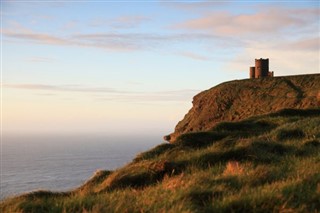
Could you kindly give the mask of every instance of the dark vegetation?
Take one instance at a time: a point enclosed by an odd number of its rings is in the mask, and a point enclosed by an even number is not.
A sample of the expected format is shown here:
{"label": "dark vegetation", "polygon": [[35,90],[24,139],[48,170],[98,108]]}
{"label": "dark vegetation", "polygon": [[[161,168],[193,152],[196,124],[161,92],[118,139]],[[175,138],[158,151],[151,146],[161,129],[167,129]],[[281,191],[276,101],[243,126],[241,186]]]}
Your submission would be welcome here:
{"label": "dark vegetation", "polygon": [[46,191],[34,192],[5,200],[0,204],[1,212],[320,212],[320,109],[300,110],[288,109],[265,115],[257,116],[236,122],[221,122],[209,131],[189,133],[179,136],[174,144],[164,143],[146,152],[140,154],[129,164],[115,171],[99,171],[81,187],[70,192],[58,193]]}

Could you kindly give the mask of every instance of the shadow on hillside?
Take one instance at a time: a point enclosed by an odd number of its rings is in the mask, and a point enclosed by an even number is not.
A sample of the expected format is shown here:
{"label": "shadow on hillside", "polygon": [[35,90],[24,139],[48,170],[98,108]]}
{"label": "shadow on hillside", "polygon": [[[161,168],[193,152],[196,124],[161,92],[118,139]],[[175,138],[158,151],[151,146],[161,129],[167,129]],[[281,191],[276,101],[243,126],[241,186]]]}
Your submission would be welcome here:
{"label": "shadow on hillside", "polygon": [[294,116],[320,116],[320,108],[316,108],[318,109],[283,109],[277,112],[269,114],[270,117],[274,117],[281,116],[285,117]]}
{"label": "shadow on hillside", "polygon": [[256,141],[245,147],[241,147],[231,148],[225,151],[213,152],[207,152],[199,156],[188,159],[188,160],[181,161],[178,163],[185,166],[182,167],[195,166],[199,168],[206,169],[217,164],[222,164],[226,163],[230,161],[236,161],[240,162],[249,161],[256,165],[261,164],[269,164],[278,162],[282,157],[290,155],[295,155],[296,151],[295,147],[289,145],[281,144],[276,142],[264,141]]}

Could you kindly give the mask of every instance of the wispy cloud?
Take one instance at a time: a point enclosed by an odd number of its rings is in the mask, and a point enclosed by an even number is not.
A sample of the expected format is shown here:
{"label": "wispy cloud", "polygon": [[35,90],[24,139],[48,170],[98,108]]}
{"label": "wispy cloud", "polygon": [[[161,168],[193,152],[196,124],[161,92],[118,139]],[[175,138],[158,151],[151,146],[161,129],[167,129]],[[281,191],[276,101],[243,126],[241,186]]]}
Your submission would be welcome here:
{"label": "wispy cloud", "polygon": [[[265,4],[258,6],[254,4],[243,13],[239,14],[226,9],[227,10],[214,11],[210,13],[195,13],[197,18],[189,18],[182,22],[172,25],[171,29],[181,32],[203,33],[209,35],[226,38],[219,43],[229,44],[228,38],[237,38],[244,43],[240,46],[240,42],[235,43],[236,51],[222,70],[248,72],[248,68],[254,58],[267,57],[271,58],[270,64],[276,75],[286,75],[302,73],[312,73],[319,72],[319,55],[320,43],[318,30],[320,9],[315,7],[303,8],[283,8],[284,5]],[[219,48],[219,51],[230,50],[230,46],[227,48]]]}
{"label": "wispy cloud", "polygon": [[128,92],[122,91],[111,88],[105,87],[88,87],[80,85],[57,85],[37,84],[4,84],[2,85],[6,88],[19,89],[32,90],[36,90],[41,91],[39,90],[47,91],[51,91],[70,92],[77,92],[96,93],[115,93],[119,94],[124,93],[130,93]]}
{"label": "wispy cloud", "polygon": [[252,13],[240,14],[234,14],[229,11],[225,11],[207,14],[199,18],[195,18],[181,23],[176,24],[172,27],[178,29],[197,30],[209,32],[219,35],[227,36],[242,35],[246,35],[246,36],[254,34],[266,35],[270,35],[290,29],[297,29],[304,28],[312,23],[318,22],[319,9],[287,9],[285,13],[281,8],[269,8],[265,10],[259,10]]}
{"label": "wispy cloud", "polygon": [[111,51],[130,51],[135,50],[139,47],[133,43],[129,43],[123,40],[109,38],[101,39],[94,36],[90,39],[88,39],[88,35],[82,37],[78,35],[70,36],[61,36],[50,35],[45,33],[33,32],[28,33],[20,32],[16,32],[5,30],[3,32],[4,38],[10,41],[17,42],[30,43],[50,45],[70,46],[85,47],[90,47],[103,49]]}
{"label": "wispy cloud", "polygon": [[142,82],[134,81],[128,81],[124,83],[127,83],[125,84],[132,85],[137,85],[135,86],[139,85],[143,85],[143,83]]}
{"label": "wispy cloud", "polygon": [[36,56],[37,57],[33,57],[27,58],[27,61],[32,62],[51,62],[55,61],[55,59],[46,57],[42,57]]}
{"label": "wispy cloud", "polygon": [[159,49],[182,43],[189,42],[197,43],[200,45],[203,43],[227,43],[230,45],[239,45],[241,42],[235,39],[228,39],[228,43],[225,37],[204,33],[171,33],[158,34],[150,33],[91,33],[73,34],[65,36],[59,35],[54,35],[30,31],[17,31],[4,29],[3,31],[4,39],[14,42],[34,43],[38,44],[55,45],[66,46],[89,47],[103,49],[110,51],[126,51],[149,50]]}
{"label": "wispy cloud", "polygon": [[230,3],[231,2],[225,1],[207,1],[199,2],[193,1],[195,2],[181,1],[176,1],[178,2],[170,1],[165,1],[160,3],[165,6],[170,7],[182,10],[193,11],[197,10],[198,11],[208,10],[212,10],[216,8],[221,8],[221,6],[224,6]]}
{"label": "wispy cloud", "polygon": [[132,16],[120,16],[112,19],[108,19],[98,18],[92,20],[89,24],[89,26],[94,27],[98,27],[105,26],[113,28],[133,28],[137,27],[146,22],[151,20],[151,18],[144,16],[138,15]]}
{"label": "wispy cloud", "polygon": [[103,87],[91,87],[80,85],[59,85],[37,84],[3,84],[2,86],[5,88],[11,89],[32,90],[37,92],[38,95],[41,91],[46,92],[42,95],[46,96],[57,95],[58,92],[66,92],[88,94],[95,94],[95,99],[99,101],[112,101],[135,102],[155,102],[178,101],[176,102],[185,101],[189,101],[193,96],[199,92],[199,90],[194,90],[188,89],[182,90],[160,91],[150,92],[146,92],[119,90],[113,88]]}
{"label": "wispy cloud", "polygon": [[120,49],[133,50],[151,50],[164,48],[169,45],[175,45],[180,43],[189,42],[195,42],[200,41],[213,42],[217,40],[223,40],[224,38],[203,33],[168,33],[164,34],[142,33],[92,33],[90,34],[78,34],[72,36],[73,41],[90,46],[99,47],[108,47]]}
{"label": "wispy cloud", "polygon": [[116,95],[112,95],[104,96],[96,98],[96,100],[101,101],[112,101],[131,102],[136,103],[157,102],[189,102],[191,101],[193,96],[197,94],[201,90],[178,90],[174,91],[170,91],[150,92],[134,92],[131,94]]}
{"label": "wispy cloud", "polygon": [[309,38],[296,40],[296,41],[282,43],[282,44],[277,45],[277,48],[281,48],[287,50],[300,50],[320,52],[320,35],[319,37]]}
{"label": "wispy cloud", "polygon": [[71,42],[64,38],[47,34],[41,33],[35,33],[31,32],[27,33],[21,32],[16,32],[7,30],[3,30],[3,35],[8,38],[10,38],[14,40],[19,41],[33,42],[41,44],[63,45],[68,45],[72,44]]}
{"label": "wispy cloud", "polygon": [[56,94],[54,93],[39,93],[36,95],[42,96],[46,96],[51,97],[52,96],[56,96]]}
{"label": "wispy cloud", "polygon": [[248,73],[249,66],[254,64],[254,58],[259,58],[261,57],[270,58],[269,66],[271,71],[275,71],[275,76],[288,75],[292,75],[304,73],[319,73],[319,68],[320,64],[319,57],[319,49],[314,51],[314,48],[310,46],[310,43],[318,46],[314,40],[314,39],[304,41],[294,42],[289,41],[284,43],[280,41],[277,42],[273,41],[267,41],[263,43],[256,41],[251,43],[241,52],[226,64],[224,70],[240,71],[244,71]]}
{"label": "wispy cloud", "polygon": [[206,61],[210,60],[210,58],[203,55],[198,54],[191,52],[186,51],[184,52],[178,52],[177,54],[182,56],[190,58],[195,60]]}
{"label": "wispy cloud", "polygon": [[69,30],[73,30],[79,25],[79,21],[75,20],[70,20],[72,21],[69,21],[63,25],[61,29],[64,31]]}

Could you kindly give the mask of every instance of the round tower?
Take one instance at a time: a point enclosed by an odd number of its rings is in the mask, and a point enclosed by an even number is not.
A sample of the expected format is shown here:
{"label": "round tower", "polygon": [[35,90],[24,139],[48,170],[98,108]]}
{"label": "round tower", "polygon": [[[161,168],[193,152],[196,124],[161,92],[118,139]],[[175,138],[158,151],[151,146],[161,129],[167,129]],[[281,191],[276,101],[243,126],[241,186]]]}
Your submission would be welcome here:
{"label": "round tower", "polygon": [[255,67],[250,67],[250,72],[248,73],[250,73],[249,77],[251,78],[249,79],[254,79],[255,77]]}
{"label": "round tower", "polygon": [[268,77],[269,73],[269,58],[265,59],[259,58],[261,59],[255,59],[255,78]]}

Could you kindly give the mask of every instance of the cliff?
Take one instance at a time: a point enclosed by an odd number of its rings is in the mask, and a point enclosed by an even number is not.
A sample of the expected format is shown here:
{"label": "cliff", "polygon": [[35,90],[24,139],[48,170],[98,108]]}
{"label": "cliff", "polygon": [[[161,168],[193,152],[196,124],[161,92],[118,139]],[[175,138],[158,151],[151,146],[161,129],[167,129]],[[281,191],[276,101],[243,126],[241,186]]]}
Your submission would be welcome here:
{"label": "cliff", "polygon": [[164,137],[164,139],[173,142],[182,134],[186,133],[210,130],[218,123],[222,121],[238,121],[252,116],[275,112],[284,108],[299,109],[315,108],[320,106],[320,74],[313,74],[309,75],[305,75],[278,77],[255,79],[237,80],[223,83],[200,93],[193,98],[193,106],[185,116],[176,126],[174,132],[169,135]]}
{"label": "cliff", "polygon": [[121,168],[111,171],[99,171],[90,179],[76,189],[64,192],[36,191],[9,198],[0,202],[0,212],[6,213],[19,212],[163,212],[305,212],[319,212],[320,180],[320,162],[319,158],[320,148],[320,114],[319,99],[320,75],[309,75],[250,80],[235,81],[224,83],[201,93],[194,98],[194,106],[178,125],[175,137],[181,134],[173,143],[163,143],[148,151],[141,153],[131,162]]}

